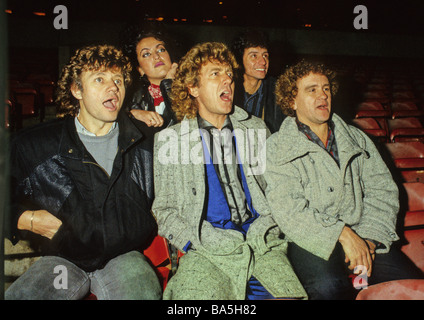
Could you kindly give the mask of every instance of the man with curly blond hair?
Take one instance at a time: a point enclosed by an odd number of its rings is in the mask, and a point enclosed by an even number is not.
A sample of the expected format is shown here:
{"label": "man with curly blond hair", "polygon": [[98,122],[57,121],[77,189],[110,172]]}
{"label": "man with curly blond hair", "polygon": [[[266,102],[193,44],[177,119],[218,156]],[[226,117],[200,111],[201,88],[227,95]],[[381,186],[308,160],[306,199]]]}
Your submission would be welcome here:
{"label": "man with curly blond hair", "polygon": [[[396,220],[399,208],[398,189],[389,171],[373,143],[367,135],[355,127],[348,125],[336,114],[332,112],[332,98],[338,89],[334,73],[323,65],[304,61],[290,67],[279,77],[276,87],[276,95],[281,108],[289,117],[284,121],[279,131],[267,139],[266,195],[272,209],[272,215],[290,243],[288,252],[289,258],[310,299],[353,299],[361,287],[390,280],[420,278],[420,273],[392,243],[400,239],[396,233]],[[358,275],[353,285],[349,277],[352,273]]]}
{"label": "man with curly blond hair", "polygon": [[263,191],[262,162],[259,152],[270,133],[261,119],[249,116],[247,112],[233,104],[234,86],[233,75],[237,65],[231,51],[222,43],[209,42],[194,46],[180,62],[172,87],[172,101],[175,112],[181,123],[170,127],[155,135],[154,161],[155,197],[152,210],[157,220],[159,234],[184,253],[176,273],[167,285],[163,299],[267,299],[277,297],[302,298],[306,295],[286,257],[286,242],[280,239],[280,232],[271,216]]}
{"label": "man with curly blond hair", "polygon": [[156,274],[140,251],[148,246],[156,233],[156,223],[150,212],[153,195],[151,150],[146,147],[142,136],[125,113],[120,113],[131,69],[128,59],[117,49],[107,44],[80,48],[64,68],[58,84],[57,102],[61,119],[29,128],[19,133],[12,145],[12,182],[11,239],[14,244],[20,239],[38,239],[42,245],[42,256],[17,280],[10,286],[5,295],[6,299],[81,299],[91,292],[99,299],[160,299],[161,289]]}

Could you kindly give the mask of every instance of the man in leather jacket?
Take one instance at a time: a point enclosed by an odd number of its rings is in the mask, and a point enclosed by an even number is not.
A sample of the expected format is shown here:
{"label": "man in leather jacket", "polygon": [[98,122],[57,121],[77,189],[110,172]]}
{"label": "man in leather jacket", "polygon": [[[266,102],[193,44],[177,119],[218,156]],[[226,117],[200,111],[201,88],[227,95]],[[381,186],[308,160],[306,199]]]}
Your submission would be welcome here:
{"label": "man in leather jacket", "polygon": [[58,84],[57,99],[61,119],[29,128],[18,134],[12,144],[12,187],[11,232],[9,236],[14,243],[28,235],[35,235],[42,240],[42,257],[29,268],[6,292],[6,299],[82,299],[91,291],[99,299],[160,299],[161,289],[156,274],[140,251],[148,246],[156,233],[156,223],[150,212],[153,197],[152,174],[152,154],[146,147],[146,140],[129,119],[127,114],[120,112],[126,88],[130,81],[131,65],[122,52],[111,46],[103,45],[80,48],[64,68]]}
{"label": "man in leather jacket", "polygon": [[232,50],[236,57],[237,61],[241,67],[242,72],[235,81],[235,88],[234,103],[239,106],[244,108],[249,114],[256,116],[264,120],[271,133],[278,131],[285,117],[281,110],[275,102],[275,88],[276,78],[267,75],[269,66],[269,45],[266,36],[261,32],[254,30],[247,30],[233,41]]}

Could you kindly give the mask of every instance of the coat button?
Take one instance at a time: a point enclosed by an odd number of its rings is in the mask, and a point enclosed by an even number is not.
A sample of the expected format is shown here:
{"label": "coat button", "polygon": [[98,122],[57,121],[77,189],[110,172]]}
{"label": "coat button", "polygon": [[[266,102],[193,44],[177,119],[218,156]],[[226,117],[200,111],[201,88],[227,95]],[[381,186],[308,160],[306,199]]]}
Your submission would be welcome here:
{"label": "coat button", "polygon": [[68,153],[71,153],[69,154],[73,153],[73,149],[72,148],[68,150]]}
{"label": "coat button", "polygon": [[173,235],[171,233],[168,237],[169,240],[172,240],[173,239]]}
{"label": "coat button", "polygon": [[333,192],[334,190],[334,188],[330,186],[330,188],[329,186],[327,190],[329,191],[327,192]]}
{"label": "coat button", "polygon": [[194,188],[192,188],[192,191],[193,195],[196,195],[197,193],[196,189]]}

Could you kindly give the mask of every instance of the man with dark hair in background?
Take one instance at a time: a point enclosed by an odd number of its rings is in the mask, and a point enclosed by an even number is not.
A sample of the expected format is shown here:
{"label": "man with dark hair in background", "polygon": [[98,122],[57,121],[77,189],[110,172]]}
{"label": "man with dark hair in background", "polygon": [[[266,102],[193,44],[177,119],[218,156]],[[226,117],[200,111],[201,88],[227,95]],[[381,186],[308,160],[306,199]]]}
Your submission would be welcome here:
{"label": "man with dark hair in background", "polygon": [[267,76],[270,62],[269,43],[265,34],[256,30],[247,30],[233,41],[232,50],[236,57],[237,61],[241,67],[241,72],[235,80],[235,91],[234,104],[243,108],[249,113],[264,120],[271,133],[277,132],[285,116],[279,107],[275,104],[275,86],[276,78]]}

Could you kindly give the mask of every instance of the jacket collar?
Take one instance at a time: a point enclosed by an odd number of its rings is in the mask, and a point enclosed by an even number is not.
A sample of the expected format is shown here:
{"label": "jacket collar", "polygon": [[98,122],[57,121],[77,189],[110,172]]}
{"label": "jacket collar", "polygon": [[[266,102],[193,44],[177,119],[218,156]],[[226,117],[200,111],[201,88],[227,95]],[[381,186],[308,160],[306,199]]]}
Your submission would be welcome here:
{"label": "jacket collar", "polygon": [[[243,121],[250,119],[252,116],[247,113],[246,111],[241,108],[237,106],[234,106],[232,111],[229,115],[232,124],[234,129],[239,128],[246,128],[246,127],[243,123]],[[183,136],[192,132],[199,129],[199,128],[196,116],[195,118],[188,119],[190,118],[185,117],[182,122],[188,121],[188,129],[190,130],[183,130],[181,131],[181,135]]]}
{"label": "jacket collar", "polygon": [[[276,134],[278,135],[278,140],[277,145],[285,147],[285,152],[280,153],[280,158],[276,159],[280,164],[284,164],[309,153],[320,152],[322,148],[308,139],[298,128],[294,117],[287,117]],[[347,125],[338,115],[333,113],[332,115],[332,119],[334,123],[334,132],[336,136],[336,141],[338,148],[340,159],[350,158],[355,155],[361,153],[368,157],[368,153],[362,148],[352,136]]]}
{"label": "jacket collar", "polygon": [[[60,155],[65,157],[77,159],[82,159],[84,156],[85,148],[77,133],[75,125],[74,117],[69,116],[65,118],[60,141],[59,152]],[[117,120],[119,128],[118,146],[121,153],[125,152],[134,144],[140,140],[143,136],[129,118],[125,112],[121,110]]]}

